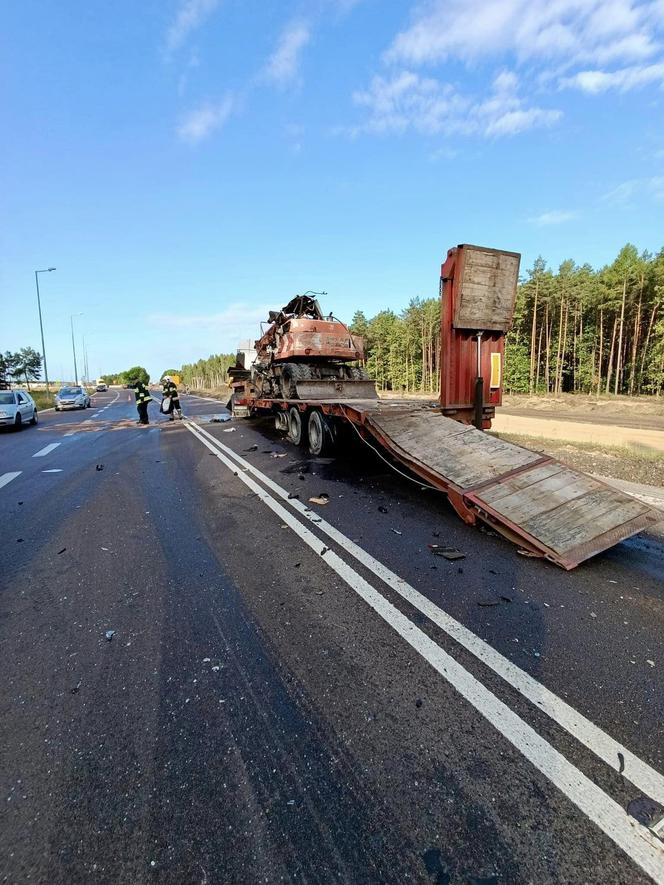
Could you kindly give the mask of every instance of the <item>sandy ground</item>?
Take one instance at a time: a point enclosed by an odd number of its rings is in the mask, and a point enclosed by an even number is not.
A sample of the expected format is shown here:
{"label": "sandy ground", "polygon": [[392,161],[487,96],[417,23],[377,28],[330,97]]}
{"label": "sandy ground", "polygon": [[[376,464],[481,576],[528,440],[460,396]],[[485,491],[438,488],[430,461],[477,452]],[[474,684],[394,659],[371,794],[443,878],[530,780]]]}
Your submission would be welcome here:
{"label": "sandy ground", "polygon": [[491,426],[496,432],[559,441],[568,441],[605,446],[621,447],[647,453],[664,455],[664,430],[624,426],[619,424],[591,423],[587,421],[570,420],[566,417],[559,420],[550,415],[545,418],[538,417],[536,413],[531,416],[527,414],[513,415],[499,409]]}

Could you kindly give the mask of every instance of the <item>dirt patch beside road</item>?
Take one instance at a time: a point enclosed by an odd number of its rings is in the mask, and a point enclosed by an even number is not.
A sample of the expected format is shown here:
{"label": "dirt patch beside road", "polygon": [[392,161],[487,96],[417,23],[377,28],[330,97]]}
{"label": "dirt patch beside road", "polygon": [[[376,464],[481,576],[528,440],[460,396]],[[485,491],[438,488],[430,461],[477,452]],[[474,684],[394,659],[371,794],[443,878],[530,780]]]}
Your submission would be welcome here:
{"label": "dirt patch beside road", "polygon": [[664,487],[664,453],[644,453],[632,449],[615,446],[589,444],[561,439],[545,439],[531,436],[498,432],[491,432],[500,438],[535,451],[539,451],[582,471],[648,485]]}

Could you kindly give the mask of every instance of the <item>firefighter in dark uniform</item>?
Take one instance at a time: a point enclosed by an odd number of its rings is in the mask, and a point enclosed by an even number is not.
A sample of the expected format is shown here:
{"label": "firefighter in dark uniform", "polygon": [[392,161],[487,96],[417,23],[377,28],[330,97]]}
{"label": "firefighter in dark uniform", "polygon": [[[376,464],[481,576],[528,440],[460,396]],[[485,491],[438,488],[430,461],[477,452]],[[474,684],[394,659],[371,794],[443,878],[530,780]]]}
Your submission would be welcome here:
{"label": "firefighter in dark uniform", "polygon": [[152,399],[148,388],[145,383],[135,378],[130,384],[134,388],[139,418],[137,423],[144,425],[149,424],[148,411],[148,404]]}
{"label": "firefighter in dark uniform", "polygon": [[169,420],[174,421],[174,413],[177,413],[178,418],[182,419],[182,413],[177,385],[170,376],[166,375],[162,380],[163,398],[169,398],[170,404],[166,413],[169,415]]}

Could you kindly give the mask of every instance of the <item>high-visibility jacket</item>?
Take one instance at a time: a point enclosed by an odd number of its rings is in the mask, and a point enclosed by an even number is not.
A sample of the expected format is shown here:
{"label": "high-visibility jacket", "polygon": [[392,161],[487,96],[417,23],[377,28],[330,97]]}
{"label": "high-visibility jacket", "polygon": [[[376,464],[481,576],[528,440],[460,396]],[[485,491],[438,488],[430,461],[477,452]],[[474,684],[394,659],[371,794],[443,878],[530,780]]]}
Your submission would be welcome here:
{"label": "high-visibility jacket", "polygon": [[179,404],[179,396],[177,386],[173,381],[162,381],[163,393],[163,397],[169,397],[173,402],[177,401]]}
{"label": "high-visibility jacket", "polygon": [[148,388],[144,383],[139,381],[135,386],[135,397],[137,403],[147,403],[153,400],[151,396]]}

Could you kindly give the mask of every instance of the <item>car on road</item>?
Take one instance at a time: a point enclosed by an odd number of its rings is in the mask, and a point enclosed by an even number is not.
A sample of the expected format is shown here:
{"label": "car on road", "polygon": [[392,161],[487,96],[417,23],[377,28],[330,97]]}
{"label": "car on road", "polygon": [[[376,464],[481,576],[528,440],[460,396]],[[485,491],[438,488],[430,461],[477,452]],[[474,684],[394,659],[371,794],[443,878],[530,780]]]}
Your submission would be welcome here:
{"label": "car on road", "polygon": [[85,409],[91,407],[91,399],[83,387],[79,386],[71,386],[61,388],[54,398],[54,407],[56,412],[61,410],[70,409]]}
{"label": "car on road", "polygon": [[10,426],[17,430],[21,429],[24,424],[36,424],[38,420],[38,411],[35,403],[28,391],[20,390],[0,390],[0,427]]}
{"label": "car on road", "polygon": [[108,386],[105,383],[101,382],[103,383],[98,383],[96,386],[96,391],[99,392],[105,392],[108,390]]}

